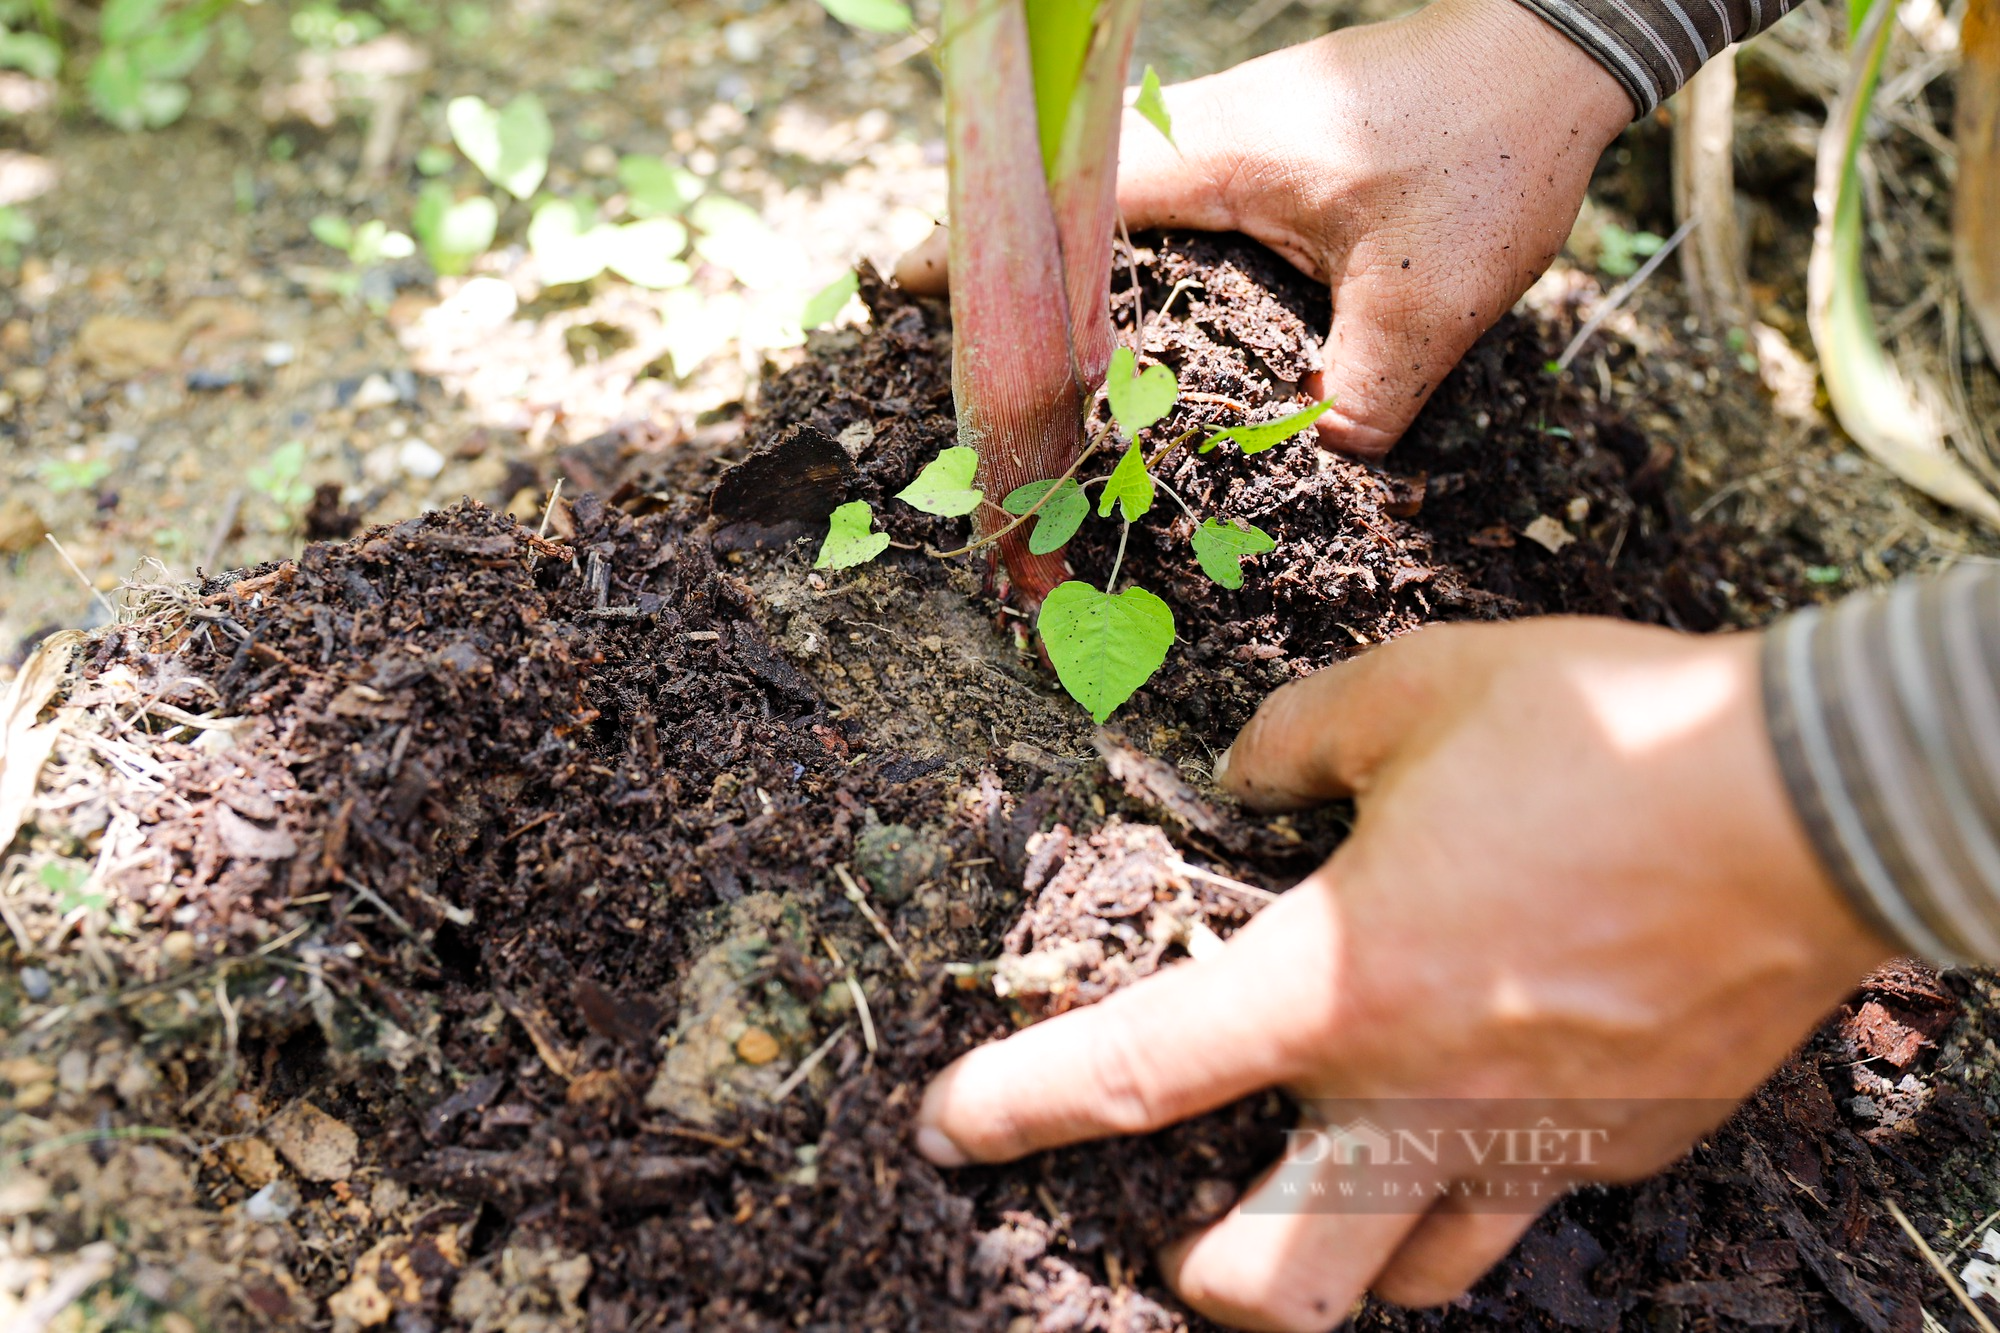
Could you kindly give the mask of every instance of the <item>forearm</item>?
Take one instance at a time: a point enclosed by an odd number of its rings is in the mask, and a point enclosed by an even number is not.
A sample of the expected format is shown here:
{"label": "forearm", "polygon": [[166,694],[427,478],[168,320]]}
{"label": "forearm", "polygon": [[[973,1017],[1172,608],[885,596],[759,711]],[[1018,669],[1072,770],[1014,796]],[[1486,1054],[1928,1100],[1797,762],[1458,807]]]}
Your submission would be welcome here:
{"label": "forearm", "polygon": [[1515,0],[1565,34],[1612,74],[1630,97],[1637,116],[1645,115],[1685,84],[1701,66],[1731,46],[1764,30],[1795,7],[1799,0]]}
{"label": "forearm", "polygon": [[1770,633],[1764,646],[1763,681],[1767,719],[1787,787],[1822,861],[1855,905],[1881,932],[1911,952],[1941,963],[1968,960],[2000,965],[2000,676],[2000,566],[1965,566],[1942,578],[1905,581],[1886,593],[1854,597],[1830,609],[1793,615]]}

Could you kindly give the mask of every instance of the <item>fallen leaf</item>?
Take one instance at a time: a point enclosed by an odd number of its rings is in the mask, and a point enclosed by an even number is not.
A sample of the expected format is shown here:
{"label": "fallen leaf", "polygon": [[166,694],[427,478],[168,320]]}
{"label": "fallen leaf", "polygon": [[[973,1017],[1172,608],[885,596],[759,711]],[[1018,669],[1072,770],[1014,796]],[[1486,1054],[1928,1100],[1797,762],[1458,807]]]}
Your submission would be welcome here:
{"label": "fallen leaf", "polygon": [[36,721],[66,675],[72,652],[85,638],[80,631],[60,631],[44,640],[23,666],[0,702],[0,852],[4,852],[25,820],[42,769],[64,724],[62,717],[40,726]]}
{"label": "fallen leaf", "polygon": [[37,512],[24,500],[16,496],[0,502],[0,555],[17,555],[41,543],[49,529]]}
{"label": "fallen leaf", "polygon": [[1522,530],[1522,534],[1554,555],[1577,540],[1559,520],[1547,515],[1539,515]]}

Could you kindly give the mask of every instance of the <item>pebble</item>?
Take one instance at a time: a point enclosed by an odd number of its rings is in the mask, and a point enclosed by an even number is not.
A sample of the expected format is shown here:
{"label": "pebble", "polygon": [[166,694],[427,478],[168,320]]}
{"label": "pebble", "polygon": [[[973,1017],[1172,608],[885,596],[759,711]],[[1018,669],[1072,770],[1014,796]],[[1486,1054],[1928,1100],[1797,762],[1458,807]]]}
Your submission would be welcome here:
{"label": "pebble", "polygon": [[761,1028],[751,1027],[740,1036],[735,1045],[737,1055],[745,1063],[753,1065],[767,1065],[780,1054],[779,1043],[770,1033]]}
{"label": "pebble", "polygon": [[19,977],[23,990],[31,1001],[40,1002],[47,999],[52,992],[52,983],[49,973],[38,967],[28,966],[20,969]]}
{"label": "pebble", "polygon": [[387,377],[378,372],[367,375],[356,388],[352,396],[344,405],[358,412],[373,408],[393,405],[399,401],[399,396]]}
{"label": "pebble", "polygon": [[288,342],[270,342],[264,346],[261,353],[261,358],[266,367],[277,368],[291,364],[296,358],[296,348]]}
{"label": "pebble", "polygon": [[286,1181],[276,1180],[259,1189],[246,1200],[243,1206],[245,1217],[257,1222],[282,1222],[291,1216],[300,1199],[298,1190]]}
{"label": "pebble", "polygon": [[413,477],[424,480],[434,479],[442,471],[446,461],[443,455],[431,445],[420,439],[409,439],[401,445],[397,456],[399,465],[404,472]]}

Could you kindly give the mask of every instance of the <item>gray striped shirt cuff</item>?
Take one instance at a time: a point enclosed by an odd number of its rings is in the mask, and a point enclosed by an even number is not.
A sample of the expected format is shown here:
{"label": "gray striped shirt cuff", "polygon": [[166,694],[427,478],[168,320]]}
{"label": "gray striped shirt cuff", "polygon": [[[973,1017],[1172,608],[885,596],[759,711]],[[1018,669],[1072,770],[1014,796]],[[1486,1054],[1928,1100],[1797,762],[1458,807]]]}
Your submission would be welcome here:
{"label": "gray striped shirt cuff", "polygon": [[1685,84],[1704,63],[1729,47],[1766,29],[1798,4],[1800,0],[1518,0],[1585,49],[1617,79],[1633,101],[1636,117],[1644,117]]}
{"label": "gray striped shirt cuff", "polygon": [[1853,597],[1828,610],[1810,610],[1786,619],[1768,634],[1763,651],[1763,688],[1768,724],[1788,789],[1825,866],[1857,907],[1885,935],[1932,962],[2000,964],[2000,675],[2000,566],[1963,567],[1941,578],[1902,581],[1886,592]]}

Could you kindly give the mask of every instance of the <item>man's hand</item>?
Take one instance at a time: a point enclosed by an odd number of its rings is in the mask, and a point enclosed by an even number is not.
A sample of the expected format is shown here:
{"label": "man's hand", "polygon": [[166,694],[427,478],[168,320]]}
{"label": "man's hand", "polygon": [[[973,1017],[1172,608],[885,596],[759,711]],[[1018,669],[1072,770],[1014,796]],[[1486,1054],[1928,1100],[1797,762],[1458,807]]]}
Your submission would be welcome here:
{"label": "man's hand", "polygon": [[[1565,242],[1600,154],[1631,118],[1632,103],[1613,78],[1581,49],[1513,0],[1439,0],[1408,18],[1340,32],[1165,91],[1179,149],[1130,111],[1122,131],[1118,203],[1128,226],[1239,230],[1263,242],[1333,289],[1334,317],[1321,375],[1305,391],[1336,402],[1319,424],[1326,445],[1364,457],[1384,454],[1465,350],[1534,282]],[[943,291],[945,247],[941,233],[898,264],[898,278],[916,290]]]}
{"label": "man's hand", "polygon": [[[1566,619],[1429,629],[1275,692],[1231,748],[1220,781],[1252,806],[1282,810],[1353,793],[1359,810],[1353,834],[1323,868],[1255,917],[1214,959],[1175,967],[1104,1000],[968,1054],[931,1084],[919,1115],[918,1147],[936,1162],[997,1161],[1076,1140],[1149,1130],[1274,1085],[1308,1099],[1631,1099],[1594,1166],[1568,1179],[1635,1179],[1667,1165],[1719,1119],[1716,1100],[1744,1097],[1890,947],[1870,933],[1824,876],[1791,809],[1764,731],[1754,635],[1700,639],[1608,621]],[[1244,1210],[1163,1254],[1167,1277],[1196,1310],[1247,1329],[1330,1329],[1366,1288],[1400,1304],[1430,1304],[1456,1297],[1511,1248],[1532,1217],[1442,1207],[1397,1215]]]}

